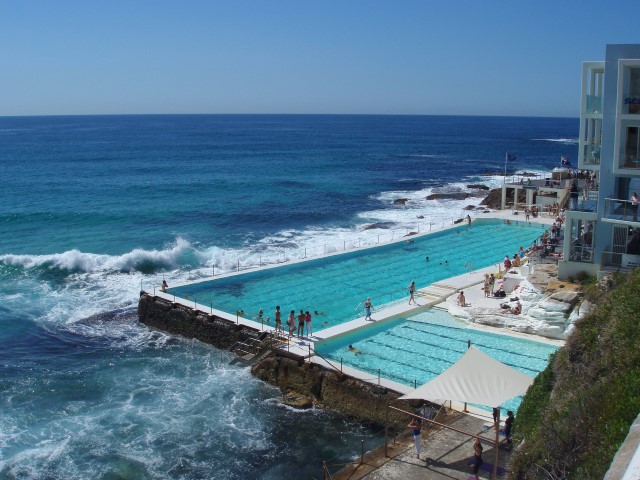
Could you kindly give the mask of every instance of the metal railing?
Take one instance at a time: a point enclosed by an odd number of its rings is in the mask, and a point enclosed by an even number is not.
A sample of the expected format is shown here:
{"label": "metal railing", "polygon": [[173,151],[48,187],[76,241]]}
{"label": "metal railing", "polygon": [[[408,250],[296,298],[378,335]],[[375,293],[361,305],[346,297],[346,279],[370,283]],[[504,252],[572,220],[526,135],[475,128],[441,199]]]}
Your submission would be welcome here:
{"label": "metal railing", "polygon": [[615,220],[620,220],[634,222],[638,222],[638,206],[636,201],[635,206],[632,201],[612,198],[605,198],[605,205],[604,218]]}

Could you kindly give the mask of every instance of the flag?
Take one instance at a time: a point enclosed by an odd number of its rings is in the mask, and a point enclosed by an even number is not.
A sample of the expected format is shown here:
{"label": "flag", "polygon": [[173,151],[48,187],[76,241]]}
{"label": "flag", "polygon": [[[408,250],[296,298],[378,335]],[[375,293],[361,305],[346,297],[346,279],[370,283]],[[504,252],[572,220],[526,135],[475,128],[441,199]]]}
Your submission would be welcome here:
{"label": "flag", "polygon": [[509,153],[507,153],[507,161],[512,161],[516,160],[517,157],[513,154]]}
{"label": "flag", "polygon": [[561,165],[568,168],[572,168],[571,162],[565,157],[563,156],[561,156]]}

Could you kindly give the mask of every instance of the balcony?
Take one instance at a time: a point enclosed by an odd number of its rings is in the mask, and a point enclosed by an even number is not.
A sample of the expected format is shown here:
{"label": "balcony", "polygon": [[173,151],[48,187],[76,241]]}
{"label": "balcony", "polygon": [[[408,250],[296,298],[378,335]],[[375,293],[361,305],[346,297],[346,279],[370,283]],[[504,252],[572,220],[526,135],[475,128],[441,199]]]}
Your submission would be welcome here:
{"label": "balcony", "polygon": [[581,212],[587,212],[596,213],[598,210],[598,190],[585,190],[584,188],[577,198],[571,199],[570,197],[567,207],[570,210]]}
{"label": "balcony", "polygon": [[582,165],[600,165],[600,154],[601,146],[598,144],[590,144],[592,143],[584,145],[583,150]]}
{"label": "balcony", "polygon": [[603,220],[612,220],[633,223],[633,222],[638,223],[638,209],[637,205],[633,206],[631,201],[626,200],[606,198],[605,201],[605,209],[603,217]]}
{"label": "balcony", "polygon": [[586,99],[585,112],[587,114],[598,114],[602,113],[602,97],[594,95],[586,95]]}

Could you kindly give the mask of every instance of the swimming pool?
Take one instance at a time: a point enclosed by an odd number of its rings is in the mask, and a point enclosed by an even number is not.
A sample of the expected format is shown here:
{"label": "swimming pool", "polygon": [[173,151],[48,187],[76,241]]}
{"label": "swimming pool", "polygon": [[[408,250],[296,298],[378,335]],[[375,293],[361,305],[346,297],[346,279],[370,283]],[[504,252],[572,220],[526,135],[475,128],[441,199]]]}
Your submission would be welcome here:
{"label": "swimming pool", "polygon": [[415,278],[417,289],[444,279],[462,274],[472,269],[483,268],[500,262],[505,254],[513,255],[521,245],[526,247],[543,232],[543,225],[514,222],[508,225],[499,220],[478,220],[468,229],[466,225],[401,242],[250,272],[205,281],[170,289],[170,293],[230,313],[242,310],[247,318],[255,318],[259,310],[263,308],[265,318],[269,316],[273,325],[275,307],[280,304],[284,321],[290,310],[318,311],[321,315],[314,318],[314,332],[364,316],[362,302],[369,296],[375,308],[408,297],[407,285]]}
{"label": "swimming pool", "polygon": [[[331,339],[315,343],[315,351],[324,358],[339,364],[347,365],[376,377],[380,369],[380,377],[414,387],[419,386],[441,374],[461,357],[467,349],[469,340],[478,349],[498,360],[530,376],[534,377],[548,365],[550,355],[559,347],[516,337],[495,334],[470,328],[463,322],[452,317],[447,311],[437,308],[432,308],[424,312],[404,318],[390,320]],[[505,410],[510,409],[516,412],[521,400],[519,396],[501,405]],[[357,355],[348,349],[349,344],[359,351]]]}

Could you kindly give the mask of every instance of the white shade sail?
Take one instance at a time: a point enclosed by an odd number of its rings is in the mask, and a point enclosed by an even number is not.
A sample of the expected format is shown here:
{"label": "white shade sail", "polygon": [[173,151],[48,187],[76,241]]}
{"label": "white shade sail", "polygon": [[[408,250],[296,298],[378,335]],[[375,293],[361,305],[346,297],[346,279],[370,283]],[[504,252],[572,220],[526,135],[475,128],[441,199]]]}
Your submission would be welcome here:
{"label": "white shade sail", "polygon": [[472,346],[459,360],[437,377],[400,398],[405,399],[420,399],[440,403],[449,400],[478,404],[492,407],[500,405],[504,402],[516,396],[524,394],[533,382],[533,378],[498,361]]}

